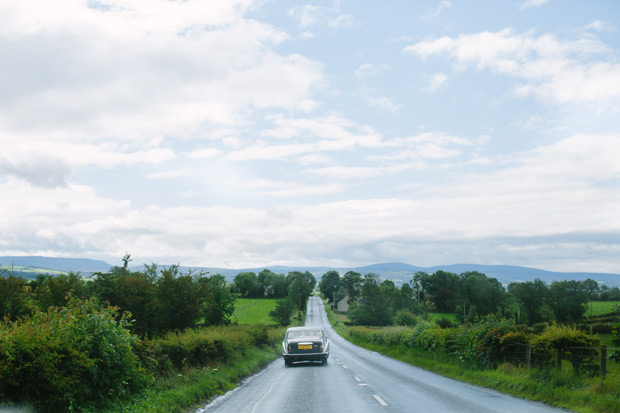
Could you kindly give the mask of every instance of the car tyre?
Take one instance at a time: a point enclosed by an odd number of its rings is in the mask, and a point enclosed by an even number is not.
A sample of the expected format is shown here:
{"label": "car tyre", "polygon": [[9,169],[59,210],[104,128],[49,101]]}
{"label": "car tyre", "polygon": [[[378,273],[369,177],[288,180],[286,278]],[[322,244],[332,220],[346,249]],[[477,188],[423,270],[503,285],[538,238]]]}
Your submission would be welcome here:
{"label": "car tyre", "polygon": [[325,357],[322,361],[322,365],[325,366],[327,366],[328,362],[328,359],[326,358]]}
{"label": "car tyre", "polygon": [[287,359],[285,359],[285,366],[287,367],[291,367],[291,361]]}

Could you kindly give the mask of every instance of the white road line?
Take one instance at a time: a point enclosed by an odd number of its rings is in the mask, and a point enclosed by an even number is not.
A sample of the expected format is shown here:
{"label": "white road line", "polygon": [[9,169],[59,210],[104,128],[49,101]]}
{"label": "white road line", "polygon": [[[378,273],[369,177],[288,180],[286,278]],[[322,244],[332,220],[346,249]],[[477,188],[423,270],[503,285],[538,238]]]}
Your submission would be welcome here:
{"label": "white road line", "polygon": [[368,387],[368,384],[362,383],[360,383],[359,386],[362,387]]}
{"label": "white road line", "polygon": [[346,369],[347,369],[347,366],[346,365],[342,365],[343,368]]}
{"label": "white road line", "polygon": [[361,382],[361,379],[359,377],[355,376],[354,375],[354,379],[358,382]]}
{"label": "white road line", "polygon": [[377,395],[373,395],[373,396],[381,406],[385,407],[389,406],[388,405],[381,397]]}

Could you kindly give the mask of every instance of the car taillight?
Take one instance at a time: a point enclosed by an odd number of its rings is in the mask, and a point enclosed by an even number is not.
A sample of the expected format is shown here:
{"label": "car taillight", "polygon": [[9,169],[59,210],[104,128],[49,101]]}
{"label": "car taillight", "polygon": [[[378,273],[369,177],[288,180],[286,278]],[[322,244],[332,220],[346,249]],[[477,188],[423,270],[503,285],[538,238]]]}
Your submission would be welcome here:
{"label": "car taillight", "polygon": [[288,352],[291,353],[291,346],[289,343],[288,348]]}
{"label": "car taillight", "polygon": [[322,353],[323,349],[322,344],[319,344],[319,351],[321,351]]}

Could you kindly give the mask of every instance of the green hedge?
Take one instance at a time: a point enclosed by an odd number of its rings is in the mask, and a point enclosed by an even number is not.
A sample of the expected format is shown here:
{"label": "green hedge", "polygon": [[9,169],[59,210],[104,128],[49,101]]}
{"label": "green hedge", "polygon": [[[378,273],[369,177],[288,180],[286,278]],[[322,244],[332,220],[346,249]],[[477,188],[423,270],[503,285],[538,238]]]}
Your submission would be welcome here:
{"label": "green hedge", "polygon": [[177,333],[170,333],[161,338],[141,343],[137,350],[144,364],[148,365],[150,370],[162,375],[175,371],[195,366],[203,366],[226,362],[245,353],[251,348],[277,344],[283,336],[283,331],[259,324],[253,325],[211,327],[189,330]]}
{"label": "green hedge", "polygon": [[523,365],[526,360],[526,348],[530,346],[532,353],[532,365],[549,367],[554,366],[558,350],[563,358],[570,361],[575,372],[579,374],[585,373],[592,374],[599,370],[599,357],[600,339],[571,326],[547,325],[540,334],[534,334],[515,325],[512,321],[489,317],[472,324],[443,329],[432,323],[423,321],[412,327],[372,327],[354,326],[349,329],[349,335],[367,342],[390,345],[402,345],[419,348],[428,351],[437,351],[456,356],[461,362],[482,368],[495,368],[502,363],[510,363],[514,365]]}
{"label": "green hedge", "polygon": [[121,398],[146,384],[145,375],[132,348],[137,338],[126,329],[127,319],[118,316],[117,309],[109,307],[102,308],[94,300],[73,303],[68,308],[51,308],[46,312],[37,312],[31,317],[13,322],[6,321],[0,324],[0,399],[27,402],[42,411],[72,411],[98,406],[114,398]]}

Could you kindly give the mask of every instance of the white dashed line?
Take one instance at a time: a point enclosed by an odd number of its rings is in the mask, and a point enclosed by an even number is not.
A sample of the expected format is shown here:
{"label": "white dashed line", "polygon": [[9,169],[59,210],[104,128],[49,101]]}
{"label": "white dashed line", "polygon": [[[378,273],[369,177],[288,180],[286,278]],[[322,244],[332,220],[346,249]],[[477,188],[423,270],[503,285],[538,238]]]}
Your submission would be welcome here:
{"label": "white dashed line", "polygon": [[354,379],[358,382],[361,382],[361,379],[359,377],[355,376],[354,375]]}
{"label": "white dashed line", "polygon": [[389,406],[388,405],[381,397],[377,395],[373,395],[373,396],[381,406],[385,407]]}
{"label": "white dashed line", "polygon": [[368,387],[368,384],[362,383],[360,383],[359,386],[362,387]]}

